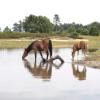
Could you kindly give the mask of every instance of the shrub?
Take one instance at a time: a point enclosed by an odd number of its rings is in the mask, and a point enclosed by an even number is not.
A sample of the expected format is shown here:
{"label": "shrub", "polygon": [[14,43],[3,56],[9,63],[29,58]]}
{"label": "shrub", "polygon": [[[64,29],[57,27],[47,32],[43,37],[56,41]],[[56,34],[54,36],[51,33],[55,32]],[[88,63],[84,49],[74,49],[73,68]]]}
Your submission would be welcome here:
{"label": "shrub", "polygon": [[71,36],[69,37],[74,38],[79,38],[79,33],[75,32],[71,33]]}

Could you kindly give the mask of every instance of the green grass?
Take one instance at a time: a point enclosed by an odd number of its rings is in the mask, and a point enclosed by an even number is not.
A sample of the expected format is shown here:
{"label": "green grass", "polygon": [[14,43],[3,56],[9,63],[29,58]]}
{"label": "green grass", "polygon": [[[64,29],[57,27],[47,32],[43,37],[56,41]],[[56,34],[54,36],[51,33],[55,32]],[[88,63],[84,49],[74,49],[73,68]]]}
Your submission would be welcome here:
{"label": "green grass", "polygon": [[88,48],[89,54],[88,52],[89,57],[87,59],[91,61],[100,61],[100,36],[81,36],[84,38],[89,40],[88,44]]}
{"label": "green grass", "polygon": [[[0,48],[23,48],[27,46],[27,45],[33,41],[32,38],[27,37],[25,38],[8,39],[0,39]],[[53,46],[56,47],[72,47],[72,46],[75,41],[67,37],[64,37],[54,36],[50,38],[53,40]],[[96,49],[100,48],[100,36],[80,36],[84,38],[84,39],[88,39],[89,40],[88,45],[88,49],[92,49],[90,50],[95,49]],[[61,40],[66,40],[64,41],[59,41]],[[58,41],[56,41],[57,38]]]}
{"label": "green grass", "polygon": [[88,48],[100,48],[100,36],[81,36],[84,38],[89,40],[88,46],[90,47]]}
{"label": "green grass", "polygon": [[[23,40],[19,39],[0,39],[0,48],[24,48],[28,46],[32,41],[32,39],[21,39]],[[71,47],[72,45],[72,44],[69,40],[68,42],[64,41],[54,41],[52,40],[53,47]]]}
{"label": "green grass", "polygon": [[0,48],[23,48],[29,44],[31,42],[29,41],[19,41],[15,40],[17,41],[13,40],[9,40],[1,39],[0,42]]}

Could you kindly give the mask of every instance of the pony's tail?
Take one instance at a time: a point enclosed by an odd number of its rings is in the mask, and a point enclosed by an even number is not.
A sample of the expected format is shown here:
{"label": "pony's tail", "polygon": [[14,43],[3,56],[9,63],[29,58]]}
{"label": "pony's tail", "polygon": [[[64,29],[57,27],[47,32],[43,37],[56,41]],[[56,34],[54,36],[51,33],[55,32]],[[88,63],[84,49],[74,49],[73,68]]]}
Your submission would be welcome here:
{"label": "pony's tail", "polygon": [[49,40],[49,45],[48,46],[50,54],[50,59],[52,56],[52,42],[53,41]]}
{"label": "pony's tail", "polygon": [[86,42],[85,49],[86,54],[88,50],[88,46]]}

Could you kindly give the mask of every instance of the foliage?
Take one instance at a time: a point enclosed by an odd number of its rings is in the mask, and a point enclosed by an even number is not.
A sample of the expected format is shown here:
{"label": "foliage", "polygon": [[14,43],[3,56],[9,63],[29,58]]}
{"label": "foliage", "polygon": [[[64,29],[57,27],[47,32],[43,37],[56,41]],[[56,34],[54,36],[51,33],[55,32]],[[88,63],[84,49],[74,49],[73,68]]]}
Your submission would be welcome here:
{"label": "foliage", "polygon": [[96,26],[93,26],[90,28],[89,35],[95,36],[98,36],[99,34],[99,32]]}
{"label": "foliage", "polygon": [[55,34],[57,33],[47,33],[49,34],[45,33],[40,34],[42,33],[37,33],[23,32],[13,32],[9,33],[5,32],[7,33],[1,32],[0,33],[0,39],[11,39],[24,38],[32,38],[30,39],[38,38],[42,38],[54,36],[56,37],[57,36],[62,36],[60,37],[64,36],[65,37],[67,33]]}
{"label": "foliage", "polygon": [[16,32],[22,32],[23,30],[23,25],[22,21],[19,21],[19,23],[14,23],[13,26],[13,31]]}
{"label": "foliage", "polygon": [[55,14],[53,19],[54,25],[54,31],[56,31],[56,33],[60,33],[57,31],[59,31],[60,19],[58,14]]}
{"label": "foliage", "polygon": [[[23,35],[25,34],[22,34],[22,32],[24,33],[29,33],[27,34],[34,33],[32,34],[36,33],[38,37],[38,33],[40,35],[39,33],[42,33],[41,37],[45,32],[47,34],[45,35],[50,35],[51,33],[55,33],[57,35],[71,35],[69,36],[77,38],[80,35],[89,35],[96,36],[100,35],[100,23],[98,22],[93,22],[87,25],[78,24],[74,22],[72,23],[62,23],[61,24],[60,19],[58,14],[55,14],[53,19],[54,23],[51,23],[49,19],[45,16],[42,16],[30,15],[26,17],[21,21],[21,20],[17,22],[16,21],[13,25],[12,32],[11,29],[7,26],[5,27],[3,31],[4,35],[3,33],[4,36],[2,36],[0,35],[2,37],[7,37],[5,36],[9,37],[12,36],[10,37],[14,37],[13,35],[15,34],[15,38],[16,36],[17,38],[17,34],[21,34],[21,35],[18,36],[18,37]],[[1,33],[1,29],[0,27],[0,31]],[[10,34],[8,34],[8,33],[12,33]],[[7,33],[6,35],[5,33],[6,33]],[[25,35],[26,36],[26,34]]]}
{"label": "foliage", "polygon": [[38,33],[38,32],[43,33],[48,33],[52,31],[52,24],[48,18],[44,16],[39,16],[31,15],[28,17],[26,17],[23,23],[23,28],[25,32]]}
{"label": "foliage", "polygon": [[75,26],[73,23],[72,25],[70,25],[69,29],[68,27],[68,32],[71,33],[75,32],[76,31]]}
{"label": "foliage", "polygon": [[40,37],[41,38],[53,36],[58,36],[54,33],[50,33],[48,34],[46,33],[41,33],[43,34],[39,33],[35,33],[23,32],[13,32],[9,33],[5,32],[4,34],[4,32],[0,32],[0,39],[9,39],[14,38],[12,39],[17,38],[33,38],[31,39],[39,37],[38,38]]}
{"label": "foliage", "polygon": [[3,31],[3,32],[7,33],[11,33],[11,29],[7,26],[6,26]]}
{"label": "foliage", "polygon": [[99,49],[95,48],[91,48],[87,50],[90,52],[95,52]]}
{"label": "foliage", "polygon": [[76,32],[72,32],[70,36],[72,38],[76,38],[74,39],[79,38],[79,33]]}

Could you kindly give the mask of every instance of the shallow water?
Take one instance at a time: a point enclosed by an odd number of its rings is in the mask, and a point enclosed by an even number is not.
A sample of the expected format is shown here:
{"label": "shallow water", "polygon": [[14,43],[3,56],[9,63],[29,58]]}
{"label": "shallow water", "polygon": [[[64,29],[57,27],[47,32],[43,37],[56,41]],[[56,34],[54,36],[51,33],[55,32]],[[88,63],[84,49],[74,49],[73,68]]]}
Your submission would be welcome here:
{"label": "shallow water", "polygon": [[[38,63],[34,64],[34,53],[30,53],[28,56],[26,61],[22,61],[21,57],[23,52],[23,49],[1,49],[0,52],[0,100],[55,100],[53,99],[62,100],[99,100],[100,96],[100,70],[98,69],[93,69],[88,67],[84,65],[77,65],[72,62],[71,53],[71,49],[69,48],[64,48],[60,49],[54,49],[53,54],[54,52],[53,56],[58,55],[59,55],[64,59],[65,63],[61,64],[62,63],[58,60],[55,60],[53,64],[47,63],[48,64],[39,63],[41,62],[41,58],[39,54],[37,56],[37,62]],[[79,59],[79,60],[83,59],[82,55],[80,52]]]}

